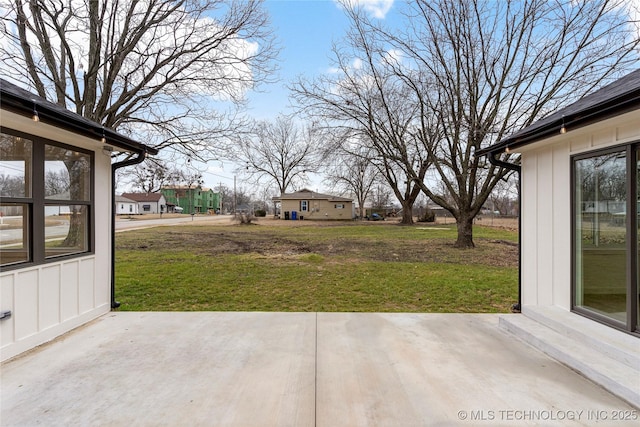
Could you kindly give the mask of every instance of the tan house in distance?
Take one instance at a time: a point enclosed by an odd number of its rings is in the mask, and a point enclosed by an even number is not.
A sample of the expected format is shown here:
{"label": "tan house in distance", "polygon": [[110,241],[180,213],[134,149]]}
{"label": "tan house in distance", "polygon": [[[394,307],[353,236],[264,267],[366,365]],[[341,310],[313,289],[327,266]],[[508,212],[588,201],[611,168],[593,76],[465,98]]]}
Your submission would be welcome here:
{"label": "tan house in distance", "polygon": [[347,198],[318,193],[307,189],[303,189],[293,193],[283,193],[281,196],[272,198],[275,204],[280,203],[280,208],[275,211],[279,213],[280,219],[289,220],[351,220],[354,216],[353,200]]}

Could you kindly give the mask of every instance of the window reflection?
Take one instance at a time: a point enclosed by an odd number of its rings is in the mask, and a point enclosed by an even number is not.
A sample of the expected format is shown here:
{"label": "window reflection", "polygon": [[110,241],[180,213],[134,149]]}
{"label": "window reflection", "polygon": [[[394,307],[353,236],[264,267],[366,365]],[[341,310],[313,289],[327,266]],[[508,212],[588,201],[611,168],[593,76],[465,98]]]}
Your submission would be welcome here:
{"label": "window reflection", "polygon": [[31,186],[30,181],[32,165],[32,142],[24,138],[5,134],[0,134],[0,196],[5,197],[31,197]]}
{"label": "window reflection", "polygon": [[575,204],[576,218],[576,253],[575,260],[576,286],[575,305],[587,308],[621,322],[626,322],[626,268],[627,264],[626,231],[626,157],[624,151],[575,161],[576,193]]}
{"label": "window reflection", "polygon": [[75,253],[84,252],[89,250],[88,241],[88,207],[83,205],[45,205],[45,255],[47,258]]}
{"label": "window reflection", "polygon": [[64,200],[87,201],[90,199],[90,155],[78,152],[60,147],[45,145],[45,179],[44,186],[46,199]]}
{"label": "window reflection", "polygon": [[27,205],[22,204],[2,203],[0,206],[0,265],[9,265],[21,262],[29,261],[28,230],[28,210]]}

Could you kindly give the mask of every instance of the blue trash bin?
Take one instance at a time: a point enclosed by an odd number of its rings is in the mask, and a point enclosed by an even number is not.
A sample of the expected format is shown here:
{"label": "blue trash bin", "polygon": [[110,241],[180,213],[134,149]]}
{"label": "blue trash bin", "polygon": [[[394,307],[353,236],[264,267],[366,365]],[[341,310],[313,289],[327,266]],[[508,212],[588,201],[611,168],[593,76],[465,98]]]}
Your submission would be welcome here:
{"label": "blue trash bin", "polygon": [[292,211],[291,214],[291,219],[293,220],[297,220],[297,211]]}

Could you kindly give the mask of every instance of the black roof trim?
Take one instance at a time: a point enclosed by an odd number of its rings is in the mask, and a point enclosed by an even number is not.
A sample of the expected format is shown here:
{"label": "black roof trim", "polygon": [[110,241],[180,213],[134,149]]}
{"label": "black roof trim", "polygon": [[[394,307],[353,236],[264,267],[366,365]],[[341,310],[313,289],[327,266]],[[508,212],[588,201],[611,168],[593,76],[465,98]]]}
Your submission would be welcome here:
{"label": "black roof trim", "polygon": [[513,149],[533,143],[560,133],[560,129],[564,127],[568,131],[632,111],[640,109],[640,68],[566,107],[561,109],[500,141],[493,145],[478,151],[476,155],[485,155],[489,153],[500,153],[505,151],[507,147]]}
{"label": "black roof trim", "polygon": [[0,79],[0,108],[31,117],[36,110],[41,121],[99,141],[104,136],[107,144],[129,151],[154,155],[158,153],[157,149],[147,146],[77,114],[72,112],[61,106],[48,101],[3,79]]}

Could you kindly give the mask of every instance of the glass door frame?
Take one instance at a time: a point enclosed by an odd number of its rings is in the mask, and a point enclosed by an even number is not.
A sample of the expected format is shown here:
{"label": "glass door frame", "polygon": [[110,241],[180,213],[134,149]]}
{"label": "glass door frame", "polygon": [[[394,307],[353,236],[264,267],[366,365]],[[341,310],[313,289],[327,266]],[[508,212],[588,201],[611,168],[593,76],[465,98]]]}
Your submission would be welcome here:
{"label": "glass door frame", "polygon": [[[638,281],[638,257],[640,250],[638,246],[638,172],[638,166],[640,162],[640,142],[637,141],[633,143],[604,148],[575,155],[570,157],[571,214],[571,311],[607,325],[634,335],[640,336],[640,322],[638,310]],[[626,162],[626,181],[625,186],[627,194],[626,203],[626,210],[627,214],[625,219],[626,237],[626,322],[621,322],[583,306],[576,306],[577,287],[577,245],[576,240],[577,236],[576,187],[576,162],[582,160],[625,150]]]}

